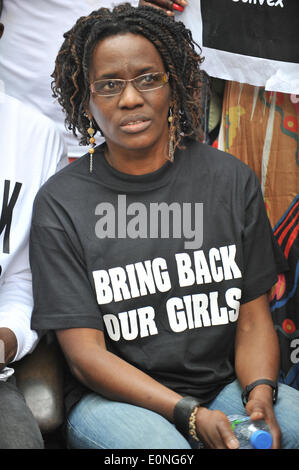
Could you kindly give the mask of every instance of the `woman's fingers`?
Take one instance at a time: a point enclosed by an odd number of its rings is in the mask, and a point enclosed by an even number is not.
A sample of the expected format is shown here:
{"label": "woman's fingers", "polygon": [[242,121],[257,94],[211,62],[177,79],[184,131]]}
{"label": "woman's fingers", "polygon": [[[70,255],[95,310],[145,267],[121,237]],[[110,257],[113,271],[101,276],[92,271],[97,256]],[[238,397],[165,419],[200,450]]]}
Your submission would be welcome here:
{"label": "woman's fingers", "polygon": [[175,0],[174,2],[171,0],[140,0],[138,5],[149,5],[160,9],[167,13],[168,15],[172,16],[174,15],[174,11],[183,11],[184,7],[188,5],[187,0]]}
{"label": "woman's fingers", "polygon": [[198,433],[205,445],[210,448],[217,449],[235,449],[239,448],[239,443],[231,427],[231,425],[226,415],[218,410],[210,410],[200,406],[196,416]]}
{"label": "woman's fingers", "polygon": [[239,448],[239,442],[234,433],[228,420],[228,419],[224,420],[219,421],[218,427],[218,431],[221,437],[221,441],[223,442],[225,446],[224,448],[231,449],[235,449]]}

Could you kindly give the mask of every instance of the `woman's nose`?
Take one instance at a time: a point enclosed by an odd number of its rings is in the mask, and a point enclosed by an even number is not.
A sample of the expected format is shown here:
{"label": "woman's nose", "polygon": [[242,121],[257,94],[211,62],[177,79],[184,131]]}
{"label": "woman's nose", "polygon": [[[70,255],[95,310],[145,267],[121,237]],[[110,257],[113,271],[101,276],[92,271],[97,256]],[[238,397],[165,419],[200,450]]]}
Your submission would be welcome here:
{"label": "woman's nose", "polygon": [[119,102],[119,106],[122,107],[134,108],[135,106],[139,106],[143,105],[144,101],[143,95],[140,91],[136,89],[132,82],[127,82],[120,96]]}

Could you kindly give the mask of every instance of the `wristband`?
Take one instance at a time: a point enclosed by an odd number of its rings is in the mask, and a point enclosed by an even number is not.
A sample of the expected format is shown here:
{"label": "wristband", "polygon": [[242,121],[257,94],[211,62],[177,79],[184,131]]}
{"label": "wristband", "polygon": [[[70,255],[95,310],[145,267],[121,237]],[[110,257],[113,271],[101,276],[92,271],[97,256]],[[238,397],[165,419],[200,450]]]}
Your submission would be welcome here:
{"label": "wristband", "polygon": [[278,394],[278,387],[277,382],[267,379],[259,379],[248,385],[247,385],[243,391],[241,396],[244,407],[246,407],[248,400],[249,395],[253,388],[254,388],[258,385],[265,384],[271,386],[273,390],[272,399],[274,404],[276,403]]}
{"label": "wristband", "polygon": [[190,418],[193,418],[192,412],[196,410],[200,404],[198,399],[192,397],[186,396],[177,402],[174,409],[174,423],[177,429],[188,439],[190,436]]}

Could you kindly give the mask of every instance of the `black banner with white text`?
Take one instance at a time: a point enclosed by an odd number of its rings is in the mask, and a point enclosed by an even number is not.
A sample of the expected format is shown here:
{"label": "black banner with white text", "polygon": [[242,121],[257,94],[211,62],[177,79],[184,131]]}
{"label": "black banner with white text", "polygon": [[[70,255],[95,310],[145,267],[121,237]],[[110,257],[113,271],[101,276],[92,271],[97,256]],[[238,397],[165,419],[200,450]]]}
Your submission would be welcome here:
{"label": "black banner with white text", "polygon": [[201,0],[201,6],[203,25],[203,46],[240,54],[275,60],[299,63],[299,4],[298,0],[243,0]]}
{"label": "black banner with white text", "polygon": [[204,59],[202,67],[210,76],[263,87],[269,91],[277,91],[292,94],[299,94],[299,0],[189,0],[184,12],[176,14],[176,20],[182,20],[191,31],[193,38],[201,48]]}

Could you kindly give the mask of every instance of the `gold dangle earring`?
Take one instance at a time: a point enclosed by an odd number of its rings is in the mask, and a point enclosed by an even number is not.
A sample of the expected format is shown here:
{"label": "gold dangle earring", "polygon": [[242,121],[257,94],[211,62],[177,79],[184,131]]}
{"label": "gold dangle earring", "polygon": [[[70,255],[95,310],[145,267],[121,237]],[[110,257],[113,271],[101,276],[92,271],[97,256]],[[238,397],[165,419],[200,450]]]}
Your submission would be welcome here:
{"label": "gold dangle earring", "polygon": [[90,120],[89,127],[87,130],[87,132],[89,135],[89,140],[90,146],[88,151],[89,153],[89,159],[90,161],[89,170],[91,174],[93,170],[93,158],[95,143],[95,137],[94,139],[95,129],[91,126],[93,126],[92,120]]}
{"label": "gold dangle earring", "polygon": [[169,110],[168,123],[169,121],[169,142],[168,157],[171,162],[173,162],[174,158],[174,150],[175,130],[174,119],[172,109],[171,107]]}

